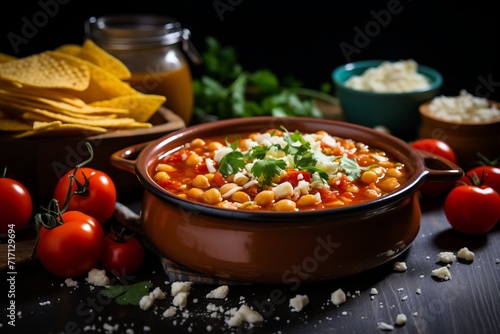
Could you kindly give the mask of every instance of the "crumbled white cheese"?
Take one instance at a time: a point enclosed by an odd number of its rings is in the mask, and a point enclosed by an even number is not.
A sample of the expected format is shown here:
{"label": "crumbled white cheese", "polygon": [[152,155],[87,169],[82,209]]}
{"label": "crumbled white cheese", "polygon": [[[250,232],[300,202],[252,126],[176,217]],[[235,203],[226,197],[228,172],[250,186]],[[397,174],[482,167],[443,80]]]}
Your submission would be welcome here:
{"label": "crumbled white cheese", "polygon": [[189,292],[191,288],[192,282],[188,282],[176,281],[171,284],[171,295],[175,297],[178,293],[183,292]]}
{"label": "crumbled white cheese", "polygon": [[375,288],[371,288],[370,293],[372,295],[377,295],[378,294],[378,290]]}
{"label": "crumbled white cheese", "polygon": [[139,305],[142,310],[148,310],[153,304],[155,299],[153,295],[151,294],[147,294],[140,298]]}
{"label": "crumbled white cheese", "polygon": [[439,262],[447,263],[451,263],[455,261],[456,261],[456,257],[453,252],[440,252],[437,257]]}
{"label": "crumbled white cheese", "polygon": [[96,286],[105,286],[109,285],[109,279],[106,275],[106,271],[105,270],[101,270],[94,268],[89,271],[86,280],[87,282]]}
{"label": "crumbled white cheese", "polygon": [[222,285],[218,287],[209,292],[205,297],[205,298],[209,298],[222,299],[226,298],[229,291],[229,287],[226,285]]}
{"label": "crumbled white cheese", "polygon": [[425,89],[429,87],[429,82],[427,78],[418,72],[418,63],[411,59],[392,62],[386,61],[375,67],[370,68],[360,75],[353,76],[345,82],[346,86],[356,90],[379,92],[405,92]]}
{"label": "crumbled white cheese", "polygon": [[175,315],[177,311],[177,308],[175,306],[171,306],[165,310],[162,317],[169,318]]}
{"label": "crumbled white cheese", "polygon": [[458,96],[438,96],[432,99],[429,105],[429,112],[435,117],[442,120],[456,122],[466,121],[469,122],[478,122],[485,121],[500,117],[500,111],[497,107],[489,105],[488,99],[474,96],[465,90],[461,90]]}
{"label": "crumbled white cheese", "polygon": [[405,325],[407,321],[407,316],[404,314],[398,314],[396,318],[396,325],[401,326]]}
{"label": "crumbled white cheese", "polygon": [[466,247],[462,247],[457,253],[457,257],[464,260],[468,261],[472,261],[474,259],[475,255],[475,254]]}
{"label": "crumbled white cheese", "polygon": [[231,318],[225,321],[231,327],[236,327],[241,325],[243,321],[244,321],[250,324],[258,323],[263,321],[262,315],[256,311],[255,311],[245,304],[242,304],[238,310],[232,314]]}
{"label": "crumbled white cheese", "polygon": [[395,327],[391,325],[384,322],[378,322],[378,329],[386,331],[392,331],[394,328]]}
{"label": "crumbled white cheese", "polygon": [[394,271],[403,272],[407,270],[407,266],[405,262],[395,262],[393,266],[393,269]]}
{"label": "crumbled white cheese", "polygon": [[151,293],[155,300],[156,299],[161,300],[161,299],[165,299],[165,293],[158,287],[156,287]]}
{"label": "crumbled white cheese", "polygon": [[305,306],[309,304],[309,299],[307,295],[303,295],[297,294],[295,297],[291,298],[289,302],[289,306],[292,308],[292,312],[300,312],[303,308]]}
{"label": "crumbled white cheese", "polygon": [[187,305],[187,300],[188,292],[182,291],[180,292],[179,292],[175,295],[173,300],[172,303],[173,305],[178,307],[181,308],[185,308]]}
{"label": "crumbled white cheese", "polygon": [[65,283],[67,287],[74,287],[78,286],[78,281],[76,281],[71,278],[66,278],[64,282]]}
{"label": "crumbled white cheese", "polygon": [[444,266],[437,269],[432,270],[432,276],[438,277],[439,278],[443,280],[450,280],[452,277],[448,267]]}
{"label": "crumbled white cheese", "polygon": [[103,326],[104,331],[107,333],[111,332],[115,332],[119,330],[119,324],[111,325],[107,323],[104,323]]}
{"label": "crumbled white cheese", "polygon": [[342,304],[345,303],[346,299],[346,295],[342,289],[338,289],[332,293],[331,296],[331,300],[333,304],[337,306]]}

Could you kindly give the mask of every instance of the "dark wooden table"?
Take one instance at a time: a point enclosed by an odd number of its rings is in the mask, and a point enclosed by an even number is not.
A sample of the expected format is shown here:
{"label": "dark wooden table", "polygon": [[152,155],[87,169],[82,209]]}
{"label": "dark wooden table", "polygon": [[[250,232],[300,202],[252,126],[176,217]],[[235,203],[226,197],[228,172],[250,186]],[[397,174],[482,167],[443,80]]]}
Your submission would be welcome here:
{"label": "dark wooden table", "polygon": [[[0,333],[111,333],[114,327],[116,333],[260,333],[373,333],[384,332],[377,327],[380,322],[394,325],[398,314],[405,314],[408,320],[404,326],[395,326],[392,333],[500,333],[500,226],[484,236],[473,237],[461,235],[450,229],[442,209],[442,199],[422,200],[422,213],[421,230],[410,248],[395,260],[368,272],[340,280],[291,287],[284,285],[231,285],[226,300],[207,300],[205,295],[217,286],[205,285],[192,285],[186,308],[169,319],[161,315],[172,303],[169,282],[158,257],[148,252],[145,263],[136,276],[127,278],[129,283],[148,280],[168,294],[164,300],[156,300],[150,309],[142,310],[139,306],[119,305],[113,300],[103,298],[98,292],[103,288],[91,286],[84,277],[78,278],[78,287],[67,287],[62,278],[51,276],[37,261],[18,265],[12,275],[6,270],[2,271],[2,287]],[[472,262],[456,261],[450,265],[452,280],[441,281],[431,276],[432,270],[443,266],[437,259],[437,253],[447,251],[455,253],[465,246],[476,254]],[[225,323],[226,316],[224,312],[245,303],[261,313],[265,321],[253,326],[243,323],[240,327],[232,328]],[[311,302],[299,312],[291,312],[288,300],[298,294],[306,294]],[[331,293],[340,288],[348,295],[346,302],[338,307],[331,303]],[[404,261],[408,265],[405,272],[393,271],[394,261]],[[126,203],[135,211],[140,209],[140,197]],[[215,312],[207,310],[208,303],[219,305],[220,311]],[[8,325],[10,314],[15,314],[15,326]],[[375,295],[369,294],[373,287],[379,292]]]}

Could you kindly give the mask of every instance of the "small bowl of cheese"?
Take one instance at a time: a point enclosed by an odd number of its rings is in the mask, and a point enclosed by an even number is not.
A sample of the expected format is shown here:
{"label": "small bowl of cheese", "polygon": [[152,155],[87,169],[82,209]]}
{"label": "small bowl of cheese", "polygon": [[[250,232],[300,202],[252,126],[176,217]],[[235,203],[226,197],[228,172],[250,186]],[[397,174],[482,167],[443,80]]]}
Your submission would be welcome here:
{"label": "small bowl of cheese", "polygon": [[448,96],[440,95],[427,102],[422,104],[419,108],[421,119],[421,127],[419,133],[419,138],[433,138],[442,140],[448,143],[456,153],[458,164],[464,168],[470,168],[475,161],[480,160],[479,153],[492,160],[500,156],[500,103],[481,97],[470,94],[465,90],[461,90],[457,96]]}
{"label": "small bowl of cheese", "polygon": [[412,140],[417,137],[420,124],[419,108],[421,104],[430,100],[439,94],[443,83],[442,75],[436,70],[419,64],[412,59],[394,61],[388,60],[367,60],[348,63],[334,69],[332,73],[332,79],[334,83],[335,93],[339,100],[343,115],[346,121],[364,126],[383,129],[396,136],[406,140]]}

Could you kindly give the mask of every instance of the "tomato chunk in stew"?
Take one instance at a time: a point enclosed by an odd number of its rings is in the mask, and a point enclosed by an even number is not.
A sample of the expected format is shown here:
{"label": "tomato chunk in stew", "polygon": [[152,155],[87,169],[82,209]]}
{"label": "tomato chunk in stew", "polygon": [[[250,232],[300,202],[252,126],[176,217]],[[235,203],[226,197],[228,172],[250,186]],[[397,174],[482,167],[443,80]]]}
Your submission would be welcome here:
{"label": "tomato chunk in stew", "polygon": [[381,150],[353,140],[334,136],[323,131],[312,133],[290,132],[285,129],[271,129],[262,133],[250,133],[224,137],[198,138],[186,143],[176,151],[162,158],[156,166],[154,180],[167,191],[184,198],[194,201],[223,208],[238,210],[282,211],[287,212],[339,207],[365,202],[385,195],[402,186],[408,178],[408,172],[403,163],[396,161]]}

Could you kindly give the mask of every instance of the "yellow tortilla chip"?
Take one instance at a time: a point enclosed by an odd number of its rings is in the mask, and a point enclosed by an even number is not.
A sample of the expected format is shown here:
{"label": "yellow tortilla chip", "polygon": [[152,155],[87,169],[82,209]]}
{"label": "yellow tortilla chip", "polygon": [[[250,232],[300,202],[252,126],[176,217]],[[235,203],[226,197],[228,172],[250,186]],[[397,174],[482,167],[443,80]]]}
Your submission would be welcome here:
{"label": "yellow tortilla chip", "polygon": [[77,61],[75,61],[76,57],[66,58],[59,57],[51,51],[47,51],[41,53],[10,61],[4,63],[0,63],[0,78],[9,81],[24,85],[45,88],[63,88],[78,91],[82,91],[88,88],[90,80],[90,72],[88,68]]}
{"label": "yellow tortilla chip", "polygon": [[12,132],[19,131],[24,131],[32,129],[32,126],[28,123],[15,118],[1,118],[0,116],[0,131]]}
{"label": "yellow tortilla chip", "polygon": [[125,80],[131,78],[131,73],[127,66],[121,61],[112,55],[107,52],[97,45],[90,39],[86,39],[83,44],[81,51],[77,56],[93,63],[105,70],[109,71],[111,73],[121,80]]}
{"label": "yellow tortilla chip", "polygon": [[98,101],[89,104],[92,106],[99,107],[106,107],[123,108],[129,110],[129,116],[140,122],[147,122],[163,103],[167,99],[163,96],[151,94],[144,94],[138,92],[138,93],[129,95],[119,96],[108,100]]}
{"label": "yellow tortilla chip", "polygon": [[77,57],[80,57],[80,55],[82,51],[82,46],[75,44],[65,44],[55,49],[55,51],[61,52],[67,54]]}
{"label": "yellow tortilla chip", "polygon": [[25,131],[14,135],[14,138],[23,138],[36,135],[69,135],[67,134],[73,135],[79,133],[86,135],[88,135],[100,133],[104,133],[108,131],[106,128],[99,127],[89,126],[78,124],[71,124],[63,123],[59,121],[52,122],[34,122],[32,130]]}
{"label": "yellow tortilla chip", "polygon": [[17,58],[13,56],[3,53],[0,52],[0,63],[4,63],[9,61],[16,60]]}

